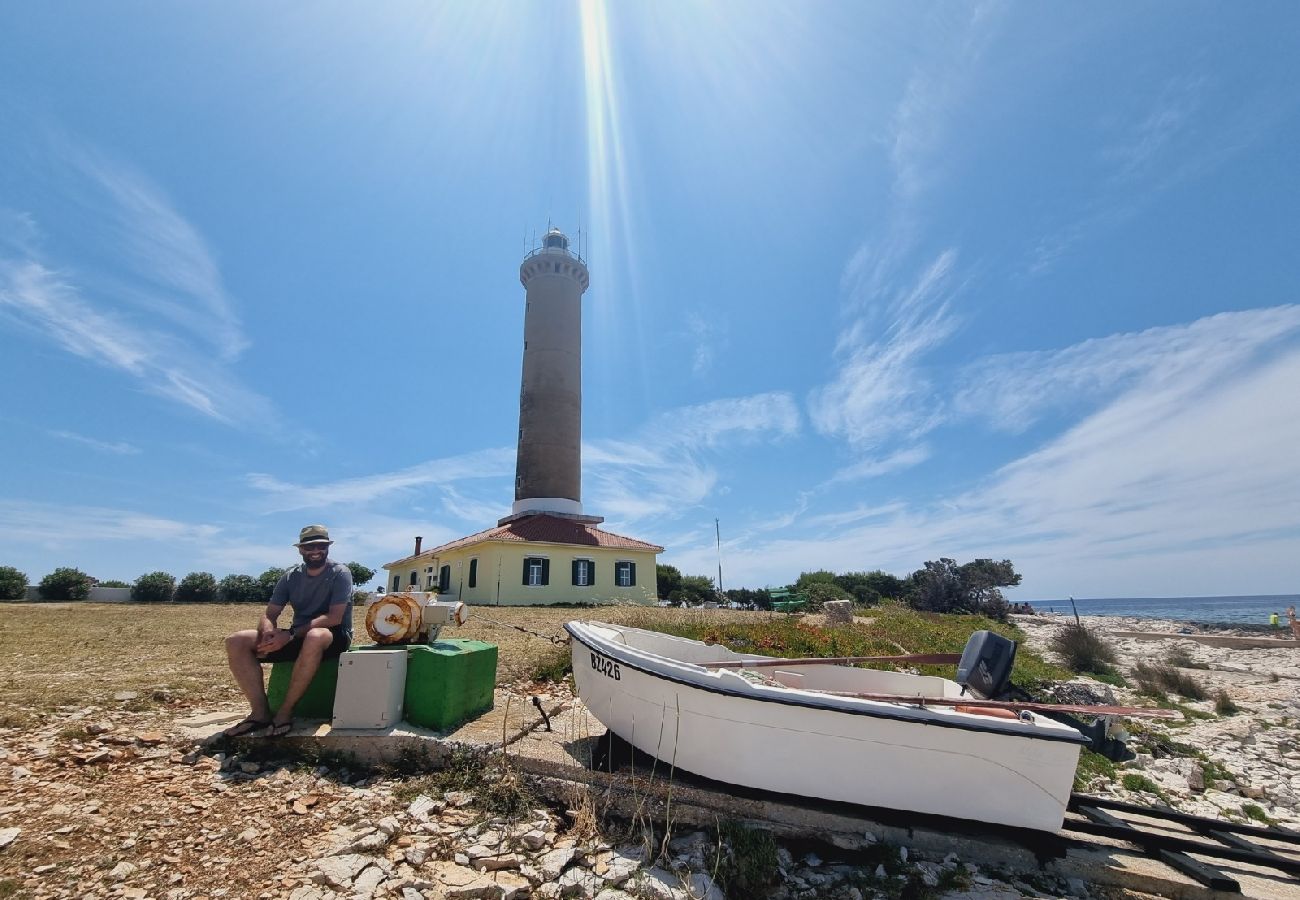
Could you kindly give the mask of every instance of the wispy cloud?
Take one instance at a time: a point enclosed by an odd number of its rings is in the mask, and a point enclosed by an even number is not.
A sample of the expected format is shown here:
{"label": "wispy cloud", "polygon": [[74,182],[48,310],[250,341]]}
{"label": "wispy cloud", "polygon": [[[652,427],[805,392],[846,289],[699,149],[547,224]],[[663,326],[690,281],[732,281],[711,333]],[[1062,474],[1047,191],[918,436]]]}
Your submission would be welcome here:
{"label": "wispy cloud", "polygon": [[888,306],[890,313],[882,333],[877,335],[866,318],[858,319],[840,335],[836,354],[842,361],[834,380],[811,393],[809,400],[810,417],[815,428],[824,435],[846,438],[855,448],[870,449],[897,435],[914,441],[937,423],[939,410],[923,366],[926,355],[949,338],[957,326],[948,302],[957,287],[953,274],[956,254],[950,249],[939,255],[920,275],[915,283],[896,295]]}
{"label": "wispy cloud", "polygon": [[114,442],[104,441],[64,430],[48,431],[51,436],[91,447],[99,451],[120,455],[132,455],[141,453],[140,448],[127,442],[122,441]]}
{"label": "wispy cloud", "polygon": [[51,544],[66,546],[69,540],[100,542],[128,542],[139,541],[197,543],[213,539],[222,530],[216,526],[187,522],[120,509],[23,501],[0,500],[0,538],[22,544]]}
{"label": "wispy cloud", "polygon": [[[1095,591],[1119,595],[1132,592],[1123,579],[1141,577],[1141,568],[1159,565],[1169,592],[1191,594],[1240,593],[1281,590],[1239,563],[1243,551],[1276,553],[1300,536],[1300,455],[1278,450],[1300,445],[1300,395],[1292,389],[1300,380],[1300,310],[1291,306],[1208,317],[1186,325],[1090,341],[1050,354],[1025,355],[1014,378],[998,388],[1010,399],[1040,379],[1068,392],[1075,383],[1106,386],[1098,404],[1058,435],[990,476],[983,485],[958,496],[909,503],[861,504],[847,510],[803,517],[778,540],[755,539],[728,547],[726,566],[748,583],[783,582],[799,571],[820,567],[840,570],[880,567],[903,575],[933,557],[1008,556],[1044,595],[1064,595],[1086,581]],[[1140,374],[1101,376],[1129,352],[1154,352]],[[686,570],[708,571],[711,550],[704,542],[672,558]],[[1041,409],[1030,392],[1027,407]],[[1159,353],[1159,342],[1175,345]]]}
{"label": "wispy cloud", "polygon": [[1116,114],[1113,120],[1097,124],[1106,137],[1089,162],[1098,171],[1081,203],[1063,209],[1063,220],[1034,240],[1024,272],[1031,277],[1046,272],[1078,245],[1095,234],[1116,228],[1139,214],[1165,191],[1212,171],[1266,134],[1295,104],[1295,97],[1236,99],[1231,102],[1211,102],[1207,97],[1223,87],[1205,75],[1182,73],[1152,86],[1150,93],[1132,98],[1133,108]]}
{"label": "wispy cloud", "polygon": [[[326,509],[337,506],[362,504],[427,487],[449,487],[464,481],[480,479],[505,478],[513,473],[515,453],[513,449],[496,448],[431,460],[395,471],[313,484],[287,482],[265,473],[251,473],[246,477],[249,484],[263,494],[256,503],[264,513],[315,508]],[[464,501],[456,494],[451,509]]]}
{"label": "wispy cloud", "polygon": [[718,353],[726,350],[728,344],[724,329],[706,319],[697,312],[693,311],[688,313],[685,320],[686,330],[685,336],[692,348],[691,359],[692,374],[698,378],[708,374],[712,368]]}
{"label": "wispy cloud", "polygon": [[[5,235],[0,236],[0,323],[52,344],[73,355],[131,377],[149,391],[225,424],[253,428],[276,429],[276,417],[269,402],[240,383],[228,366],[247,344],[233,302],[225,292],[214,256],[199,233],[145,176],[92,150],[64,138],[54,138],[46,154],[60,169],[51,193],[74,207],[50,225],[30,211],[4,210]],[[75,257],[49,247],[75,247]]]}
{"label": "wispy cloud", "polygon": [[1174,387],[1187,394],[1231,374],[1262,352],[1300,332],[1300,305],[1219,314],[1188,323],[1086,341],[1062,350],[994,355],[971,365],[961,373],[953,403],[954,415],[985,418],[998,429],[1014,432],[1023,431],[1047,413],[1098,402],[1130,389],[1160,394]]}
{"label": "wispy cloud", "polygon": [[63,155],[83,176],[86,187],[85,205],[95,212],[108,244],[120,253],[128,267],[127,278],[117,293],[120,299],[159,317],[215,349],[223,360],[232,361],[248,345],[234,304],[226,292],[214,255],[199,231],[177,211],[161,189],[142,174],[87,147],[64,142]]}
{"label": "wispy cloud", "polygon": [[924,444],[906,448],[882,457],[869,457],[858,461],[835,472],[825,485],[829,486],[878,477],[917,466],[930,458],[932,454],[931,448]]}
{"label": "wispy cloud", "polygon": [[727,490],[715,453],[726,447],[734,452],[748,443],[777,441],[793,437],[800,429],[800,417],[793,397],[783,391],[719,400],[663,412],[631,441],[606,440],[584,444],[584,492],[590,506],[618,523],[633,523],[655,518],[674,519],[705,501],[714,492]]}

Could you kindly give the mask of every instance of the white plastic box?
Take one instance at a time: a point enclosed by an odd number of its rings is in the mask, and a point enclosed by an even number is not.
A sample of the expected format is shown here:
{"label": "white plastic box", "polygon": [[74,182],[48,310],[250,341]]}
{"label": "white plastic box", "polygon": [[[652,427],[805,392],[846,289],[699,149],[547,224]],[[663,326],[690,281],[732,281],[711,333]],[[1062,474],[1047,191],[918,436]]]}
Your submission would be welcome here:
{"label": "white plastic box", "polygon": [[385,650],[348,651],[339,656],[339,671],[334,703],[332,727],[339,729],[386,729],[396,725],[402,720],[407,661],[407,647]]}

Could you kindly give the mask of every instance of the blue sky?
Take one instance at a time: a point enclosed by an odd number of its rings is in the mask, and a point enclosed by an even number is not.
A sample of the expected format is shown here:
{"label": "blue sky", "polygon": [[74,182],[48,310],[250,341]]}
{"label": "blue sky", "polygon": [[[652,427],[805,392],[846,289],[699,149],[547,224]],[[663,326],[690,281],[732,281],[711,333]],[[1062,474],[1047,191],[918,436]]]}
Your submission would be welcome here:
{"label": "blue sky", "polygon": [[346,3],[66,4],[0,7],[0,560],[37,579],[61,564],[128,581],[150,570],[254,573],[291,562],[300,525],[327,522],[338,558],[372,566],[491,525],[511,507],[523,319],[518,261],[550,221],[583,238],[593,283],[584,300],[584,505],[612,530],[665,545],[662,559],[690,573],[715,574],[714,518],[721,520],[724,587],[784,584],[806,569],[913,571],[929,558],[1010,557],[1025,577],[1018,598],[1294,592],[1300,584],[1300,55],[1300,8],[1290,3],[1089,4],[393,3],[368,9]]}

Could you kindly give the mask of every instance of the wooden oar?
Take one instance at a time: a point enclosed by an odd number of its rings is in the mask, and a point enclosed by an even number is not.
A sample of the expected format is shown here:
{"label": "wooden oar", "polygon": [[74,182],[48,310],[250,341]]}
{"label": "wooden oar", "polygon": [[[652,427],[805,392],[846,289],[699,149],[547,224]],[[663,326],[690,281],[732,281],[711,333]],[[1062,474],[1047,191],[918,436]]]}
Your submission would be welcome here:
{"label": "wooden oar", "polygon": [[704,668],[756,668],[827,664],[832,665],[849,665],[859,663],[910,663],[919,665],[930,664],[957,664],[961,658],[961,654],[944,654],[937,653],[888,656],[872,656],[809,658],[743,660],[723,661],[699,663]]}
{"label": "wooden oar", "polygon": [[1063,704],[1011,701],[984,700],[965,697],[929,697],[889,694],[833,691],[807,689],[809,692],[913,705],[960,706],[995,709],[1027,710],[1038,712],[1059,712],[1092,715],[1112,715],[1171,719],[1182,718],[1182,714],[1176,710],[1099,705]]}

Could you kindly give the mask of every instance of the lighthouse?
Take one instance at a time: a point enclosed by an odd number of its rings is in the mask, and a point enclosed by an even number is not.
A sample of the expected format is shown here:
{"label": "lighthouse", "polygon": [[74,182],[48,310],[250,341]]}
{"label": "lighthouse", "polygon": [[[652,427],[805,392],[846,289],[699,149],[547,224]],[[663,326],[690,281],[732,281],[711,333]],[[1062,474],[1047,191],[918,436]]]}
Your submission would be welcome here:
{"label": "lighthouse", "polygon": [[551,227],[538,247],[524,257],[518,273],[525,292],[524,336],[514,502],[510,512],[493,527],[426,549],[417,536],[413,553],[384,565],[389,590],[432,590],[467,604],[540,605],[559,603],[653,603],[656,598],[656,556],[664,547],[601,529],[602,517],[584,514],[581,495],[582,381],[582,297],[589,285],[589,271],[580,253],[572,253],[567,235]]}
{"label": "lighthouse", "polygon": [[581,377],[582,297],[589,285],[589,271],[581,256],[571,251],[567,235],[552,227],[544,236],[541,246],[528,254],[520,264],[519,277],[525,291],[524,339],[514,501],[510,515],[499,521],[502,525],[529,515],[542,513],[594,524],[604,520],[600,517],[584,515],[581,500],[581,452],[582,388]]}

